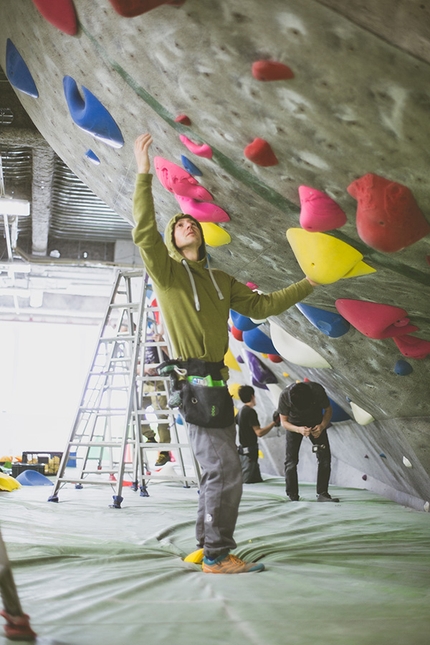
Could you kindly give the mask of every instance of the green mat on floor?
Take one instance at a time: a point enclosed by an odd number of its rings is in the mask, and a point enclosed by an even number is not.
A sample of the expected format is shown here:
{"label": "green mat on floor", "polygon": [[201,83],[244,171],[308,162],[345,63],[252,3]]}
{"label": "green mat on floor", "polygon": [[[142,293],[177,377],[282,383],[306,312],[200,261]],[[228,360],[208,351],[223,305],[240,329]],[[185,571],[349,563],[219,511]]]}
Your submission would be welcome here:
{"label": "green mat on floor", "polygon": [[[238,556],[248,559],[262,559],[267,569],[264,573],[223,576],[203,574],[197,565],[184,563],[182,558],[195,549],[194,526],[198,496],[197,487],[185,488],[176,483],[156,483],[149,486],[150,498],[124,487],[122,509],[110,508],[113,492],[109,487],[87,486],[77,491],[71,484],[59,491],[60,503],[47,503],[48,487],[24,487],[18,491],[0,493],[0,523],[23,608],[31,616],[31,625],[45,644],[51,639],[72,645],[134,645],[154,643],[165,645],[386,645],[429,645],[430,634],[430,514],[407,509],[366,491],[331,487],[331,494],[341,497],[341,504],[316,503],[314,485],[301,485],[302,502],[293,503],[285,499],[283,479],[271,477],[261,484],[245,485],[236,534]],[[9,643],[1,632],[0,644]]]}

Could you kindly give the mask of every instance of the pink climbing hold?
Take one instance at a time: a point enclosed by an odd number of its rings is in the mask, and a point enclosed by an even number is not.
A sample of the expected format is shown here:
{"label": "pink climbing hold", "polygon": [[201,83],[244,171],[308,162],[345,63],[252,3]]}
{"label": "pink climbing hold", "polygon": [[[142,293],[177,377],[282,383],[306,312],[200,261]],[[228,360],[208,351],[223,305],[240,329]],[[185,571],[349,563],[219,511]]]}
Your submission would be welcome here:
{"label": "pink climbing hold", "polygon": [[179,195],[202,201],[212,201],[214,197],[202,186],[201,186],[193,176],[179,166],[161,157],[156,156],[154,159],[154,165],[157,176],[164,188],[175,195]]}
{"label": "pink climbing hold", "polygon": [[75,35],[78,30],[78,23],[74,4],[73,0],[57,0],[54,2],[51,0],[33,0],[33,3],[44,18],[50,23],[61,31],[69,35]]}
{"label": "pink climbing hold", "polygon": [[405,310],[394,306],[359,300],[345,299],[338,299],[335,303],[338,312],[352,325],[359,331],[366,336],[373,339],[381,339],[404,335],[418,330],[420,328],[410,324]]}
{"label": "pink climbing hold", "polygon": [[341,227],[346,223],[347,219],[346,215],[337,203],[325,193],[307,186],[302,185],[298,189],[301,203],[300,222],[301,227],[310,232],[322,232]]}
{"label": "pink climbing hold", "polygon": [[188,116],[184,114],[179,114],[174,120],[174,121],[182,124],[182,125],[189,126],[191,125],[191,121],[189,117]]}
{"label": "pink climbing hold", "polygon": [[[117,13],[124,17],[134,17],[147,12],[161,5],[166,4],[180,7],[186,0],[110,0],[112,6]],[[47,1],[52,2],[52,0]]]}
{"label": "pink climbing hold", "polygon": [[423,359],[430,354],[430,342],[419,338],[407,335],[403,335],[393,339],[398,348],[403,355],[409,358],[419,359]]}
{"label": "pink climbing hold", "polygon": [[212,158],[213,154],[211,147],[207,144],[198,144],[192,141],[184,135],[180,135],[180,139],[182,143],[186,146],[189,151],[198,156],[208,158]]}
{"label": "pink climbing hold", "polygon": [[175,197],[181,208],[182,213],[190,215],[201,222],[210,222],[217,223],[230,221],[229,215],[219,206],[212,202],[206,202],[198,201],[195,199],[176,194]]}
{"label": "pink climbing hold", "polygon": [[258,290],[258,285],[252,282],[247,282],[246,285],[247,286],[253,291]]}
{"label": "pink climbing hold", "polygon": [[294,78],[294,74],[288,66],[280,62],[268,60],[260,60],[252,63],[252,74],[254,78],[260,81],[270,81],[285,80]]}
{"label": "pink climbing hold", "polygon": [[264,167],[273,166],[278,164],[278,160],[269,143],[261,138],[255,138],[250,144],[245,147],[244,152],[245,157],[256,164]]}
{"label": "pink climbing hold", "polygon": [[385,252],[395,252],[407,247],[424,237],[430,232],[430,226],[419,208],[411,191],[405,186],[374,174],[369,173],[349,184],[347,192],[358,201],[357,206],[356,224],[358,234],[363,241],[374,249]]}

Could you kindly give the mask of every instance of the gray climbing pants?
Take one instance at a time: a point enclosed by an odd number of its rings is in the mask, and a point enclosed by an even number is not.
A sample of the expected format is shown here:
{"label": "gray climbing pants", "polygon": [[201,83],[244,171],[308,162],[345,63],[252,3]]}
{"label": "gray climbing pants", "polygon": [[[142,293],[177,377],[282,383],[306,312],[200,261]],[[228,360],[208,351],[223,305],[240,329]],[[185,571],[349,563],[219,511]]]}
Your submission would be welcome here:
{"label": "gray climbing pants", "polygon": [[197,460],[201,467],[202,471],[196,527],[196,535],[198,547],[203,547],[205,556],[213,559],[235,548],[236,544],[233,535],[235,529],[242,492],[242,475],[240,462],[235,441],[237,432],[234,424],[226,428],[209,428],[188,424],[190,442]]}

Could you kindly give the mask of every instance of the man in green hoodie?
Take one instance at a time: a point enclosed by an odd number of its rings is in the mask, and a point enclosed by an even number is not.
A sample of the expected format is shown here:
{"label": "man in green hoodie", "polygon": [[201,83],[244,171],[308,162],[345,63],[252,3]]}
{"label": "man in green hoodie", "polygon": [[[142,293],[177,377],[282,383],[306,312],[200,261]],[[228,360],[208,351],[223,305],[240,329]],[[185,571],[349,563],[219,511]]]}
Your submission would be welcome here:
{"label": "man in green hoodie", "polygon": [[[197,359],[210,367],[215,366],[224,381],[228,380],[228,369],[223,362],[228,346],[228,321],[230,309],[249,317],[260,319],[279,314],[309,295],[316,284],[307,278],[284,289],[268,294],[257,293],[225,272],[210,269],[201,224],[189,215],[179,213],[168,222],[163,240],[157,228],[152,194],[149,153],[152,137],[147,133],[136,138],[134,150],[138,171],[133,202],[133,214],[136,224],[133,233],[134,242],[139,248],[146,269],[152,280],[153,285],[176,356],[184,360]],[[190,441],[196,457],[202,468],[202,472],[196,528],[197,544],[204,552],[202,570],[206,573],[240,573],[265,570],[263,564],[246,562],[229,553],[237,546],[233,538],[242,492],[242,472],[235,441],[236,432],[233,418],[227,427],[207,427],[206,423],[188,423]]]}

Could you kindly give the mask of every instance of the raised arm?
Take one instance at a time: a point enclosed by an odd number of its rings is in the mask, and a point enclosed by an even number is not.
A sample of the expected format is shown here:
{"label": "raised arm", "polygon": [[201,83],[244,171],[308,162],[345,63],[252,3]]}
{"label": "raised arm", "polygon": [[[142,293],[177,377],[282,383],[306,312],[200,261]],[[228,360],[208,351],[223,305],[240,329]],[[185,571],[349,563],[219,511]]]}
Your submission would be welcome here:
{"label": "raised arm", "polygon": [[137,166],[137,170],[138,174],[148,174],[150,170],[149,148],[151,145],[153,140],[152,137],[148,132],[139,136],[136,140],[134,146],[134,152]]}

